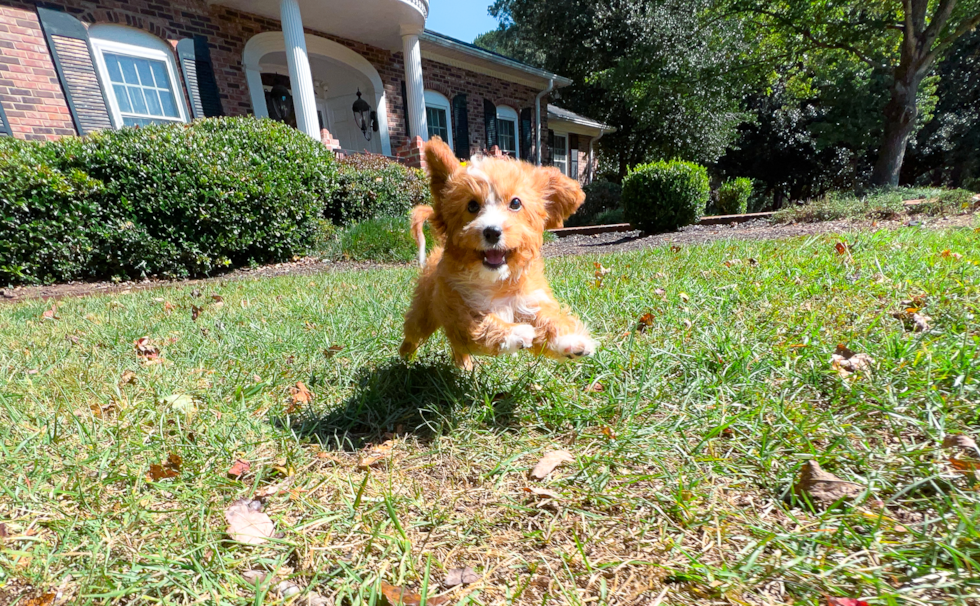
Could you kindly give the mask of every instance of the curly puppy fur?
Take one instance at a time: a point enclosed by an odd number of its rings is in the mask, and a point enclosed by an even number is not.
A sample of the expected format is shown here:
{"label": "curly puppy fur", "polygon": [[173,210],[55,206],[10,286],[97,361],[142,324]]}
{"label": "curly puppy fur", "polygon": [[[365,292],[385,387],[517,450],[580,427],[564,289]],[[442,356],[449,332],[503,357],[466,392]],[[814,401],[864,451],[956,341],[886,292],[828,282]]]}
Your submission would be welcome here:
{"label": "curly puppy fur", "polygon": [[[525,350],[559,359],[573,359],[594,354],[596,344],[581,321],[560,309],[545,278],[541,250],[544,230],[561,227],[565,219],[580,207],[586,197],[578,183],[555,168],[543,168],[512,159],[473,158],[464,167],[445,143],[435,137],[426,144],[425,154],[430,175],[433,206],[417,206],[411,214],[411,232],[419,247],[419,261],[423,269],[404,326],[405,337],[399,353],[407,359],[441,326],[451,345],[456,365],[471,370],[473,355],[499,355]],[[440,244],[426,259],[423,226],[427,220]]]}

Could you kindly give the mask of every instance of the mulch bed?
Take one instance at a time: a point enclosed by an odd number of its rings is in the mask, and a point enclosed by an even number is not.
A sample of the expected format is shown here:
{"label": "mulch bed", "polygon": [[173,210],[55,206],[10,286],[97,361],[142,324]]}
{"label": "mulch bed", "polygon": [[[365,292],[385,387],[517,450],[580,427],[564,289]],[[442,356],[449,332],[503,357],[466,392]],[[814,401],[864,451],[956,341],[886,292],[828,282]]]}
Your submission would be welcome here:
{"label": "mulch bed", "polygon": [[[796,224],[772,224],[764,220],[726,225],[692,225],[673,232],[646,236],[638,231],[568,236],[544,246],[544,256],[550,258],[561,256],[631,251],[670,245],[693,245],[726,239],[749,240],[769,240],[828,233],[927,227],[935,229],[972,226],[974,214],[966,214],[940,218],[904,219],[875,222],[858,222],[846,220]],[[366,270],[408,266],[408,264],[386,264],[367,262],[332,262],[310,257],[293,262],[276,264],[252,269],[239,269],[217,277],[188,281],[148,280],[133,282],[85,282],[0,289],[0,303],[40,298],[44,299],[103,294],[115,294],[170,285],[193,285],[245,279],[253,279],[287,275],[309,275],[335,271]]]}

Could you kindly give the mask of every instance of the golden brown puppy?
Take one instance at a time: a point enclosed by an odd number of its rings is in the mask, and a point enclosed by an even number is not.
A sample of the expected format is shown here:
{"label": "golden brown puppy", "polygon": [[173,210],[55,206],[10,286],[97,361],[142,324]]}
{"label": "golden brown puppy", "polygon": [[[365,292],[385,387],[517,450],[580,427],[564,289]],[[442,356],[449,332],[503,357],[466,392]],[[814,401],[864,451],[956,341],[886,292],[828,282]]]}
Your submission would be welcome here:
{"label": "golden brown puppy", "polygon": [[[423,268],[404,327],[405,337],[399,353],[407,358],[441,326],[446,332],[457,366],[472,369],[472,355],[500,355],[526,349],[560,359],[572,359],[593,354],[596,346],[582,322],[562,311],[546,281],[541,250],[544,230],[558,227],[583,203],[585,195],[578,183],[553,168],[540,168],[517,160],[492,158],[473,159],[464,166],[460,164],[448,146],[436,137],[427,143],[425,151],[430,176],[433,206],[417,206],[412,213],[412,233],[419,246],[419,261]],[[442,246],[433,250],[426,260],[423,224],[428,220]]]}

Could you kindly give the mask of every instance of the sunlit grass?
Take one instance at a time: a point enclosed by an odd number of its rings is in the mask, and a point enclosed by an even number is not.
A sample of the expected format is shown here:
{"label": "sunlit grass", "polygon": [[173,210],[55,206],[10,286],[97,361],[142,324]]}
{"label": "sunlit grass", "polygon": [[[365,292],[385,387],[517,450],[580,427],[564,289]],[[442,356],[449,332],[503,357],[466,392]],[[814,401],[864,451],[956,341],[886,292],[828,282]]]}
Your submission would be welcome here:
{"label": "sunlit grass", "polygon": [[[526,356],[484,360],[471,375],[450,367],[446,342],[436,338],[407,366],[395,358],[416,270],[407,268],[280,278],[186,287],[60,301],[53,321],[41,319],[51,303],[35,301],[0,307],[0,444],[5,476],[0,485],[0,587],[65,588],[74,603],[279,604],[275,591],[247,586],[240,573],[252,569],[271,570],[342,604],[377,604],[380,580],[419,589],[428,566],[433,593],[449,568],[472,566],[483,579],[447,593],[462,604],[649,604],[662,594],[664,604],[817,604],[825,595],[859,597],[873,604],[971,604],[980,594],[977,483],[951,469],[940,443],[947,433],[980,434],[977,375],[980,365],[980,235],[972,230],[908,230],[848,236],[846,254],[838,254],[833,235],[772,242],[721,242],[705,246],[548,261],[556,296],[585,319],[603,347],[594,359],[563,365]],[[869,488],[854,504],[828,511],[809,511],[784,499],[802,462],[812,457],[831,473]],[[232,501],[272,487],[265,507],[282,536],[258,548],[228,543],[222,510]],[[838,342],[876,358],[873,372],[845,381],[828,364]],[[906,299],[923,294],[933,330],[911,334],[892,315]],[[566,448],[577,458],[543,482],[531,483],[526,474],[544,451]],[[367,473],[357,468],[358,448],[390,438],[398,434],[391,459]],[[150,482],[146,473],[174,452],[183,459],[178,478]],[[288,387],[302,380],[316,396],[311,405],[287,415]],[[133,342],[145,335],[160,349],[162,364],[141,363]],[[533,484],[561,493],[561,501],[541,501],[522,490]],[[239,481],[225,474],[236,458],[251,461],[251,471]],[[165,397],[192,395],[194,409],[167,404]],[[613,269],[597,287],[593,261]],[[638,333],[638,318],[647,312],[653,324]]]}

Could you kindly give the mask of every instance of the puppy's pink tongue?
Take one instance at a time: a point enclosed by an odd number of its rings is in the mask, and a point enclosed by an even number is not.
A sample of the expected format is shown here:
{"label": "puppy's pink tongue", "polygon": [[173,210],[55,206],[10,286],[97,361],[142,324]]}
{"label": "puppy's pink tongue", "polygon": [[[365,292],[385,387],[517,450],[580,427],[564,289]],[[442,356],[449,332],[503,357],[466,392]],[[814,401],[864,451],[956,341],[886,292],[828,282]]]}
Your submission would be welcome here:
{"label": "puppy's pink tongue", "polygon": [[504,251],[496,250],[486,250],[485,253],[485,260],[488,264],[493,265],[500,265],[504,263],[505,254]]}

